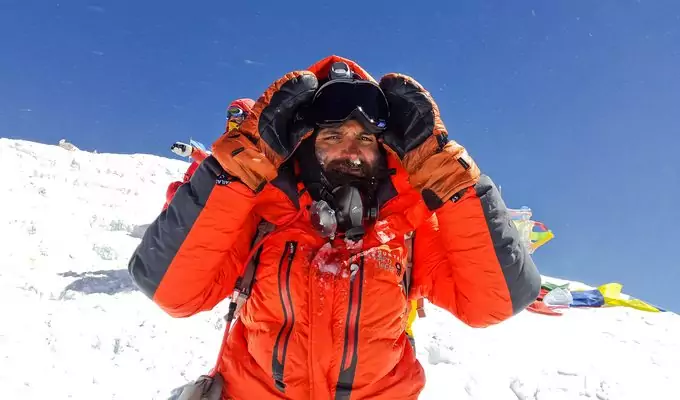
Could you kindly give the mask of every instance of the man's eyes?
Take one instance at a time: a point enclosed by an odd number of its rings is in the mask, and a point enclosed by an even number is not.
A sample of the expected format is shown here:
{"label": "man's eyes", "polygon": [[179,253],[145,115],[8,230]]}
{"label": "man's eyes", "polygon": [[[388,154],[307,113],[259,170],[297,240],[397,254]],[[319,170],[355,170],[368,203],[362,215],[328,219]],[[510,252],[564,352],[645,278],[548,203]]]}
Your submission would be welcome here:
{"label": "man's eyes", "polygon": [[[333,141],[342,140],[343,136],[339,134],[329,134],[324,136],[323,140]],[[375,138],[371,135],[363,135],[359,138],[360,141],[369,142],[373,142]]]}

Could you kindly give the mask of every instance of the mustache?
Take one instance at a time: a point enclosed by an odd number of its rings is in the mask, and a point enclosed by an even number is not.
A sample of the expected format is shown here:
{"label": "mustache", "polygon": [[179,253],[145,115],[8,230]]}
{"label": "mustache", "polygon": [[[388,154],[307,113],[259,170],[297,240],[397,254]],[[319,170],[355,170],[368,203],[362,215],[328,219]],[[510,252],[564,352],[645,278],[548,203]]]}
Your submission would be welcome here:
{"label": "mustache", "polygon": [[374,166],[361,157],[355,161],[348,158],[331,160],[330,162],[324,166],[327,171],[335,171],[349,173],[362,177],[371,177],[374,173]]}

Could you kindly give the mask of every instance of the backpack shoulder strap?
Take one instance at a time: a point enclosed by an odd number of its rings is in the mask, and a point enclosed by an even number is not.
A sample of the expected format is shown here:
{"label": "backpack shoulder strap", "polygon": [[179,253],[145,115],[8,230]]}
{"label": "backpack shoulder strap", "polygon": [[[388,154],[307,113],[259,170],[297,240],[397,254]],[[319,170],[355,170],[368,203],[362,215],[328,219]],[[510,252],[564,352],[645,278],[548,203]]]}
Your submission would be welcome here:
{"label": "backpack shoulder strap", "polygon": [[[258,225],[256,234],[252,244],[252,246],[260,244],[254,255],[249,260],[241,277],[238,278],[235,289],[239,291],[239,299],[243,298],[243,304],[250,295],[254,281],[255,274],[258,266],[260,257],[263,247],[260,243],[264,237],[273,231],[275,227],[273,224],[263,219]],[[238,306],[238,310],[243,305],[241,304]]]}
{"label": "backpack shoulder strap", "polygon": [[230,332],[232,322],[250,295],[255,280],[255,276],[263,246],[261,242],[263,238],[274,230],[275,225],[263,219],[257,226],[257,231],[251,246],[260,245],[255,253],[248,261],[242,275],[237,279],[227,313],[224,317],[226,324],[220,350],[218,354],[218,359],[215,365],[209,374],[212,377],[216,376],[219,367],[221,355],[226,347],[227,339]]}

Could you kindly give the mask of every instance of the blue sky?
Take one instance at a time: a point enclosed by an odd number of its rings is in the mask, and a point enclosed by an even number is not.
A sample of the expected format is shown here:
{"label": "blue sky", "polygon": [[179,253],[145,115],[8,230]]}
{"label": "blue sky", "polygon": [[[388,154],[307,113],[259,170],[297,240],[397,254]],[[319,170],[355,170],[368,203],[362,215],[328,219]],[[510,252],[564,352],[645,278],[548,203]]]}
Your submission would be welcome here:
{"label": "blue sky", "polygon": [[454,1],[398,1],[347,3],[253,1],[43,1],[1,0],[0,9],[0,136],[55,143],[63,136],[82,148],[103,152],[148,153],[170,156],[169,144],[192,137],[209,144],[223,130],[225,105],[234,97],[257,97],[271,82],[289,70],[302,69],[327,55],[336,54],[354,59],[376,77],[394,71],[412,75],[434,94],[453,138],[465,145],[484,171],[501,186],[507,205],[516,208],[526,204],[557,236],[533,256],[542,273],[597,284],[619,281],[627,293],[680,312],[680,297],[675,293],[680,279],[680,264],[677,253],[680,187],[680,2],[672,0]]}

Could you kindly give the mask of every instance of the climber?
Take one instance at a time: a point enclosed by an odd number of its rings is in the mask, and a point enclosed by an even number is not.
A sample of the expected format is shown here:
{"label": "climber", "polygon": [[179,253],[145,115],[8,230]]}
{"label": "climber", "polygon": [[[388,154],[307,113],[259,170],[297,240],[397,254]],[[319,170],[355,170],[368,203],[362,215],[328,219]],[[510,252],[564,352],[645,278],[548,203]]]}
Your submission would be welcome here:
{"label": "climber", "polygon": [[425,298],[472,327],[487,327],[512,317],[536,299],[541,283],[536,267],[523,246],[494,182],[482,173],[464,148],[449,137],[434,99],[411,77],[390,73],[377,82],[354,61],[332,55],[305,70],[288,73],[266,89],[240,127],[219,138],[188,184],[180,186],[168,210],[152,223],[129,261],[129,272],[141,291],[172,317],[183,318],[211,309],[231,295],[227,328],[215,369],[191,386],[207,398],[237,399],[318,399],[381,398],[417,399],[425,384],[425,375],[405,332],[410,301]]}
{"label": "climber", "polygon": [[[182,180],[170,183],[166,191],[166,201],[163,207],[164,211],[168,206],[179,186],[189,181],[201,162],[208,156],[207,152],[195,146],[181,142],[175,142],[171,147],[172,152],[182,157],[191,157],[192,162],[185,173]],[[228,132],[239,127],[249,112],[251,112],[254,102],[254,100],[247,98],[242,98],[234,101],[230,104],[227,110],[227,120],[225,126],[225,132]]]}

